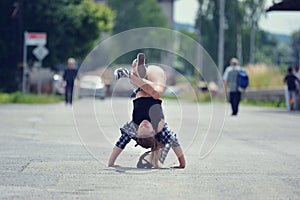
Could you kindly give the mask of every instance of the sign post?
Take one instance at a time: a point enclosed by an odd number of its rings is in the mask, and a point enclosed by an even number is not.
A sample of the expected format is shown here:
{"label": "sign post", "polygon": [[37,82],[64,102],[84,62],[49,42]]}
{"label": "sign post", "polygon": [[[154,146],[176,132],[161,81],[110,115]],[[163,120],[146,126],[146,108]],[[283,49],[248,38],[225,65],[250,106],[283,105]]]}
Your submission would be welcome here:
{"label": "sign post", "polygon": [[39,61],[38,71],[37,88],[38,94],[41,94],[41,80],[40,69],[42,66],[42,60],[47,56],[49,52],[47,48],[43,46],[40,45],[34,49],[33,52],[33,53]]}
{"label": "sign post", "polygon": [[[26,94],[26,85],[27,79],[26,75],[27,71],[26,69],[27,65],[27,46],[40,46],[34,49],[38,49],[36,53],[36,54],[33,52],[38,59],[39,61],[40,66],[41,66],[41,62],[43,58],[47,55],[48,55],[48,51],[44,46],[47,42],[47,37],[46,33],[29,32],[25,31],[24,34],[23,54],[23,67],[22,86],[22,93],[25,94]],[[39,83],[41,81],[39,80],[38,80]],[[39,87],[38,90],[40,93]],[[38,55],[38,56],[36,55],[37,53]],[[42,47],[42,51],[41,49]],[[40,79],[40,75],[39,78]]]}
{"label": "sign post", "polygon": [[25,30],[24,34],[24,38],[23,51],[23,68],[22,83],[22,93],[23,95],[26,94],[26,77],[27,69],[26,71],[27,61],[27,53],[26,38],[27,33]]}

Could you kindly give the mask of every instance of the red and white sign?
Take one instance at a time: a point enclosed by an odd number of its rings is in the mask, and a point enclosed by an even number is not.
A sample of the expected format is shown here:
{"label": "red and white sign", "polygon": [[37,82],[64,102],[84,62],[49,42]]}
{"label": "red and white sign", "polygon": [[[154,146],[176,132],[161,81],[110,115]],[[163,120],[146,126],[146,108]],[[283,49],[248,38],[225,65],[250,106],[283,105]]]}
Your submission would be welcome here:
{"label": "red and white sign", "polygon": [[47,35],[48,34],[44,33],[29,32],[25,33],[25,44],[28,46],[42,46],[46,44],[47,42]]}

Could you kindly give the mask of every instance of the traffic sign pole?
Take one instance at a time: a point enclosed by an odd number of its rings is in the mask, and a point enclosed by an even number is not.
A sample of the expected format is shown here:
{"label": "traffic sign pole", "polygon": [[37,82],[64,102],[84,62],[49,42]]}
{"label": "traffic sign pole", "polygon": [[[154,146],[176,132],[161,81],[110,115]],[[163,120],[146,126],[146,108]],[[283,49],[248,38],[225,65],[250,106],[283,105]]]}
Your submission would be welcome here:
{"label": "traffic sign pole", "polygon": [[27,68],[27,46],[39,46],[34,49],[33,53],[39,61],[38,78],[38,94],[42,93],[41,92],[41,84],[40,69],[42,65],[42,60],[43,60],[45,56],[47,56],[49,52],[47,48],[43,46],[47,43],[47,33],[29,32],[25,31],[24,34],[23,54],[23,67],[22,86],[22,91],[23,95],[26,94],[26,85],[27,79],[26,75],[27,71],[26,66]]}
{"label": "traffic sign pole", "polygon": [[37,87],[37,91],[39,96],[41,93],[41,84],[42,86],[41,81],[41,74],[42,60],[39,60],[38,72]]}
{"label": "traffic sign pole", "polygon": [[38,72],[38,77],[37,82],[38,80],[37,84],[38,94],[41,94],[41,77],[40,72],[42,65],[42,60],[47,56],[49,51],[48,50],[47,48],[41,45],[40,45],[34,49],[33,52],[33,53],[39,61]]}
{"label": "traffic sign pole", "polygon": [[27,57],[27,50],[26,41],[27,33],[25,30],[24,34],[24,38],[23,51],[23,68],[22,83],[22,94],[25,95],[26,93],[26,81],[27,83],[26,77],[27,79],[26,75],[27,71],[26,73]]}

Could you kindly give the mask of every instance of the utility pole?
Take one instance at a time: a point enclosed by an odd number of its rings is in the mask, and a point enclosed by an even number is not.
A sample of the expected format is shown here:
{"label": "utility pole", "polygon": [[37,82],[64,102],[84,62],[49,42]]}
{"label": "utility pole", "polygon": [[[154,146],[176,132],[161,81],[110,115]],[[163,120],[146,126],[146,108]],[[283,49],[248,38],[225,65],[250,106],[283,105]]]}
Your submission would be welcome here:
{"label": "utility pole", "polygon": [[300,45],[298,45],[298,67],[300,67]]}
{"label": "utility pole", "polygon": [[251,24],[250,41],[250,63],[253,64],[255,63],[255,41],[256,29],[258,18],[259,18],[257,9],[258,7],[258,0],[253,0],[252,3],[252,8]]}
{"label": "utility pole", "polygon": [[26,31],[22,34],[24,34],[23,49],[23,66],[22,81],[22,94],[25,95],[26,93],[26,87],[27,79],[26,81],[27,77],[26,78],[27,70],[27,50],[26,41],[25,43],[27,33]]}
{"label": "utility pole", "polygon": [[256,30],[254,23],[254,21],[252,21],[250,37],[250,63],[253,64],[254,64],[255,60],[254,58],[255,50],[255,35],[256,31],[255,28]]}
{"label": "utility pole", "polygon": [[240,25],[238,25],[237,30],[237,54],[236,54],[238,59],[241,66],[243,65],[243,54],[242,45],[243,47],[242,38],[242,26]]}
{"label": "utility pole", "polygon": [[[199,16],[198,26],[197,33],[197,41],[198,43],[196,51],[196,64],[199,71],[198,73],[195,73],[195,74],[197,77],[196,81],[197,80],[199,79],[199,73],[200,73],[201,76],[203,76],[203,64],[202,59],[203,59],[201,46],[199,45],[202,45],[202,33],[201,35],[202,23],[201,16]],[[201,7],[202,5],[199,6]],[[198,8],[200,9],[202,8]]]}
{"label": "utility pole", "polygon": [[219,33],[218,50],[218,66],[221,74],[222,72],[223,74],[224,66],[224,32],[225,14],[225,0],[219,0]]}

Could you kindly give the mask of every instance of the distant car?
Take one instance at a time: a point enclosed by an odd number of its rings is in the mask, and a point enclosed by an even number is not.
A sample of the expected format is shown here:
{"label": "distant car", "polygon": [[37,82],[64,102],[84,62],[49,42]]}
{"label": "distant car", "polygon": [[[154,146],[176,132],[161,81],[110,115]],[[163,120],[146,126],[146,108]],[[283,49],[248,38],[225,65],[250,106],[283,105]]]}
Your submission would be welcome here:
{"label": "distant car", "polygon": [[58,95],[64,95],[65,93],[65,83],[62,76],[59,74],[54,74],[53,77],[53,92]]}
{"label": "distant car", "polygon": [[82,77],[81,76],[79,83],[79,89],[78,94],[79,98],[88,97],[93,97],[103,99],[105,99],[106,89],[105,85],[101,77],[93,75],[86,75]]}
{"label": "distant car", "polygon": [[112,96],[117,97],[129,97],[131,96],[133,92],[133,87],[135,87],[131,84],[129,79],[125,78],[122,78],[117,81],[113,83],[113,91]]}

